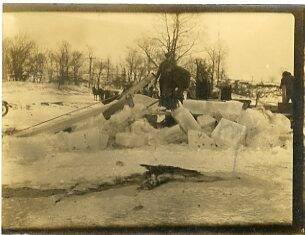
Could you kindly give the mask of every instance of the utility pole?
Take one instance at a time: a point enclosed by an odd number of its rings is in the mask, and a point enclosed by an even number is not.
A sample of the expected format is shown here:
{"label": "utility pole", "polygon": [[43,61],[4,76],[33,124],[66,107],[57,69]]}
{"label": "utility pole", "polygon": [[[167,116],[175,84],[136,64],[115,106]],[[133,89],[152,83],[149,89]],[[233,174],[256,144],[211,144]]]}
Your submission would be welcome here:
{"label": "utility pole", "polygon": [[103,66],[103,62],[101,58],[99,65],[99,71],[97,85],[98,90],[99,88],[100,82],[100,78],[102,74]]}
{"label": "utility pole", "polygon": [[109,83],[110,69],[110,60],[111,59],[107,58],[107,78],[106,79],[108,85]]}
{"label": "utility pole", "polygon": [[92,79],[92,65],[93,59],[95,59],[95,57],[93,57],[91,53],[89,53],[89,82],[88,80],[89,89],[91,87]]}

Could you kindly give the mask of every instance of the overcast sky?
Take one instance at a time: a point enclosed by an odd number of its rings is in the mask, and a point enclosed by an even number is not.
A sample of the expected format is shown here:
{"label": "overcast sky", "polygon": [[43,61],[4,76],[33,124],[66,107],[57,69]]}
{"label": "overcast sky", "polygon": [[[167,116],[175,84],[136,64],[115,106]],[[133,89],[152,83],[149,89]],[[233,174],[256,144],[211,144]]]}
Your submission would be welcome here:
{"label": "overcast sky", "polygon": [[[196,28],[200,33],[195,56],[204,56],[204,48],[220,39],[227,50],[226,69],[230,78],[237,79],[251,80],[253,75],[255,81],[268,81],[273,75],[279,83],[282,70],[287,70],[293,72],[294,17],[290,14],[258,13],[200,13],[195,16]],[[4,37],[11,37],[20,32],[25,32],[43,48],[55,48],[61,40],[68,40],[73,47],[85,51],[88,45],[92,48],[96,56],[105,58],[109,57],[116,62],[125,55],[127,46],[134,46],[138,38],[155,34],[157,23],[159,18],[158,14],[148,13],[69,13],[65,12],[51,13],[40,13],[3,13],[3,31]]]}

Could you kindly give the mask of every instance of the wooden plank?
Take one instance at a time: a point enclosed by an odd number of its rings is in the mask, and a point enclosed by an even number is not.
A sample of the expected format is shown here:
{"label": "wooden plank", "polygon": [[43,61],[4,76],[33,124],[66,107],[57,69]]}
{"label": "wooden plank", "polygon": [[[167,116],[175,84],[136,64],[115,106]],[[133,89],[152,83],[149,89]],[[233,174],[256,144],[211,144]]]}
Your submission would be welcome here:
{"label": "wooden plank", "polygon": [[[74,125],[78,122],[91,117],[98,115],[109,108],[109,106],[113,105],[112,103],[105,105],[104,105],[100,103],[85,109],[78,112],[70,113],[68,113],[64,115],[59,118],[56,118],[52,120],[43,122],[36,125],[16,132],[14,136],[20,137],[24,137],[31,136],[45,132],[48,133],[55,133],[66,129],[73,126]],[[113,101],[116,102],[118,101]]]}
{"label": "wooden plank", "polygon": [[54,133],[70,128],[75,125],[79,122],[91,117],[96,116],[100,114],[104,115],[105,119],[109,119],[112,115],[123,108],[127,104],[132,106],[132,95],[144,88],[147,85],[154,79],[153,75],[149,75],[144,79],[142,80],[134,86],[122,94],[119,100],[112,101],[110,104],[104,105],[100,103],[92,105],[78,111],[73,111],[50,120],[47,120],[34,126],[15,132],[15,136],[19,137],[23,137],[30,136],[45,132],[50,133]]}

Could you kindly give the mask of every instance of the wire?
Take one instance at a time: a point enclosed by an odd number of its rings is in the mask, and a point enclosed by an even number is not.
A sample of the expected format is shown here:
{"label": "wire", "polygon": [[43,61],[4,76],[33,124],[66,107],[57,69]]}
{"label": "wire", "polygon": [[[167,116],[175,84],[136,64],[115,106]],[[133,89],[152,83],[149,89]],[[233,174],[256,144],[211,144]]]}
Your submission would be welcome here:
{"label": "wire", "polygon": [[[69,112],[55,117],[50,119],[48,119],[44,121],[28,127],[20,130],[18,132],[24,131],[25,130],[30,129],[34,127],[38,126],[45,123],[59,118],[75,112],[91,107],[97,105],[101,103],[94,103],[94,104],[76,109]],[[106,99],[101,102],[103,102],[113,98],[115,97],[111,97],[111,98]]]}

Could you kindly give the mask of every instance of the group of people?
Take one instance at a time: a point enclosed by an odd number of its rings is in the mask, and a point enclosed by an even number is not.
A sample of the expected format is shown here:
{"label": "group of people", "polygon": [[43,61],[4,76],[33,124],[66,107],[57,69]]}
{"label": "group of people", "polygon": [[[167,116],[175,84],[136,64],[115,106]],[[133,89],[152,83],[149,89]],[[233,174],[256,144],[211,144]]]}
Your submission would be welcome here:
{"label": "group of people", "polygon": [[[190,73],[185,69],[177,65],[174,53],[165,53],[165,59],[159,66],[156,76],[155,85],[159,78],[160,98],[160,105],[165,107],[168,109],[174,109],[177,107],[178,101],[183,102],[183,95],[184,91],[188,89],[190,85],[191,77]],[[280,87],[282,90],[282,103],[289,103],[290,99],[292,102],[293,94],[294,78],[292,74],[287,71],[282,72],[282,77]],[[227,92],[228,94],[226,98],[230,98],[231,86],[229,91]]]}

